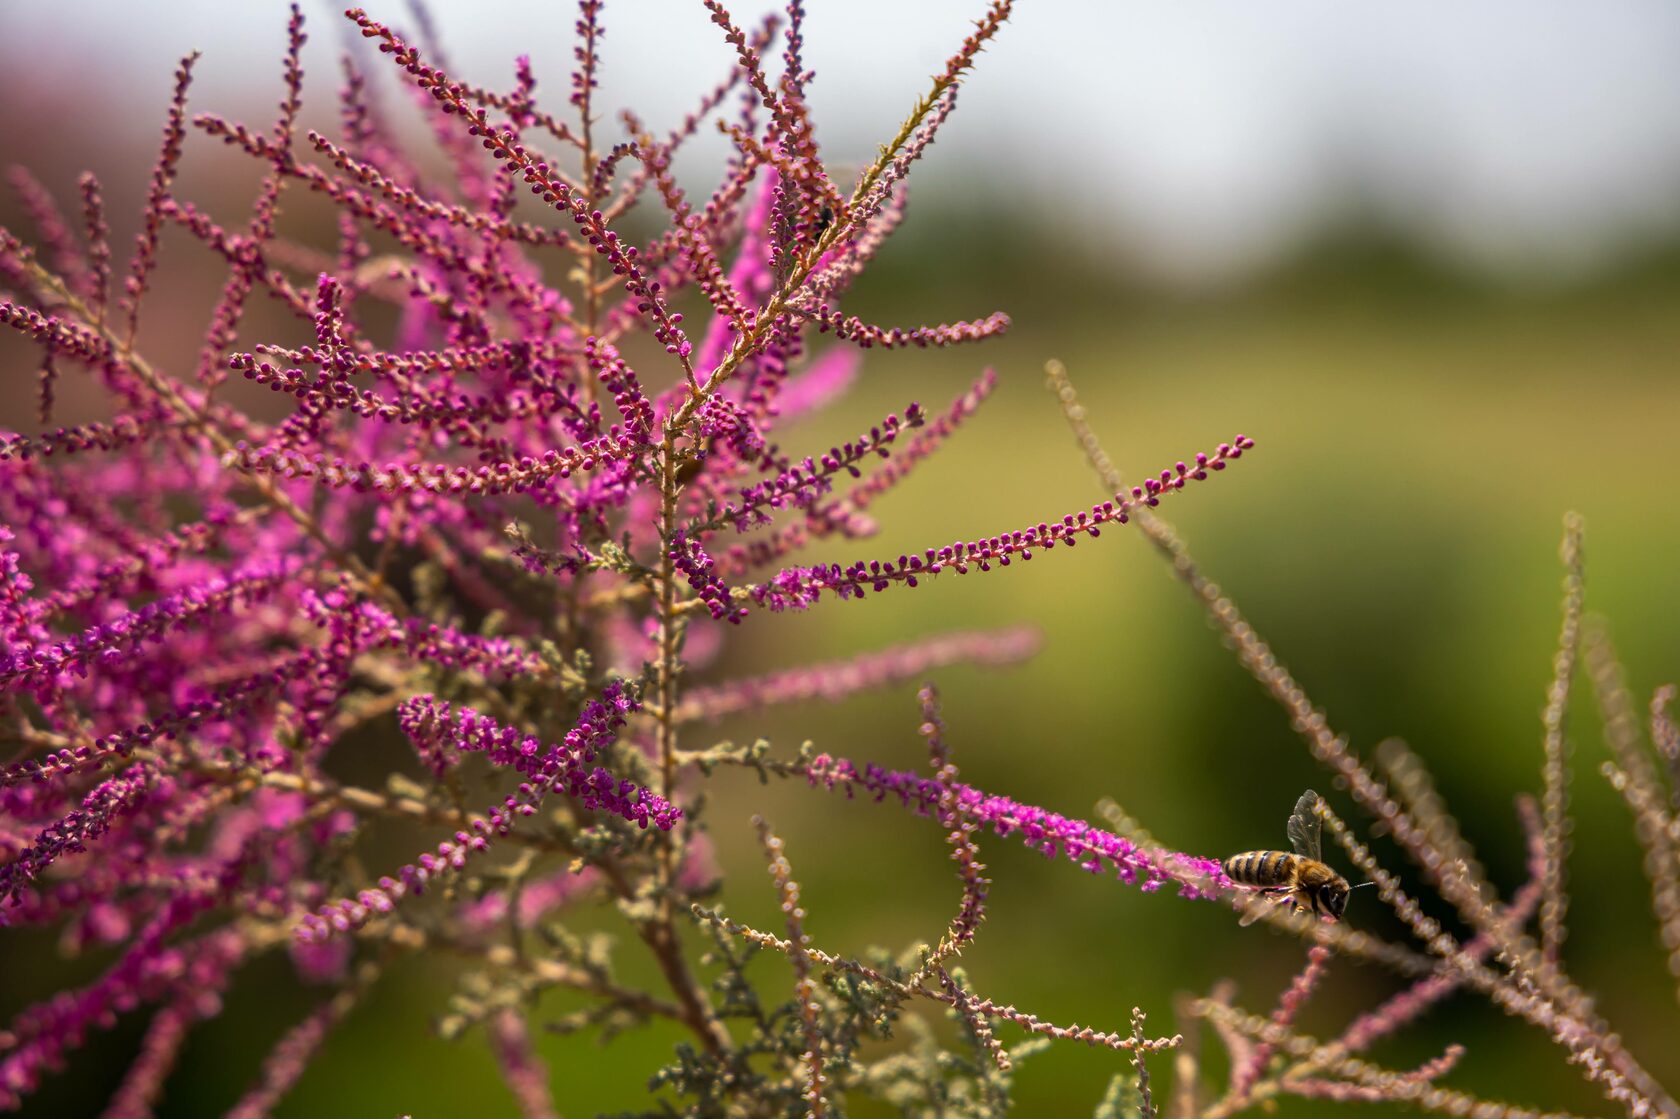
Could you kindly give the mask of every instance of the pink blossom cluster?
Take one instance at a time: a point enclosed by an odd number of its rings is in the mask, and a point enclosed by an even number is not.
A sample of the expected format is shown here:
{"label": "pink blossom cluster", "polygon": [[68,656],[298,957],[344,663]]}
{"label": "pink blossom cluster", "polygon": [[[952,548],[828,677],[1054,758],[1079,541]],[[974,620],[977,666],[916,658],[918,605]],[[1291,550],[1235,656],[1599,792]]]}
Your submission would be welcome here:
{"label": "pink blossom cluster", "polygon": [[[305,20],[295,4],[286,28],[276,117],[255,125],[189,109],[196,55],[181,60],[163,106],[164,128],[126,267],[112,248],[102,185],[87,174],[70,216],[24,171],[12,176],[35,239],[0,228],[0,325],[35,354],[33,405],[0,432],[0,709],[11,745],[0,763],[0,922],[109,948],[115,963],[0,1028],[0,1107],[16,1107],[91,1032],[150,1005],[152,1022],[110,1114],[147,1115],[190,1028],[215,1012],[240,963],[274,950],[333,993],[279,1042],[235,1114],[266,1114],[394,953],[449,947],[506,967],[496,950],[564,907],[610,897],[670,992],[627,993],[590,960],[546,958],[520,981],[573,986],[617,1013],[674,1017],[718,1063],[732,1044],[684,952],[688,902],[716,888],[689,725],[808,697],[839,698],[950,664],[1011,664],[1037,646],[1026,630],[931,636],[843,663],[782,665],[769,677],[732,678],[718,666],[723,636],[764,626],[770,612],[995,566],[1091,538],[1239,459],[1253,442],[1241,436],[1093,507],[1051,521],[881,560],[827,561],[793,553],[873,536],[872,505],[972,422],[1001,381],[990,369],[941,410],[912,403],[828,449],[783,446],[787,426],[859,381],[859,350],[964,345],[1005,332],[1005,314],[911,327],[881,326],[845,309],[850,290],[905,214],[907,174],[951,115],[958,87],[1011,8],[995,0],[873,163],[842,183],[821,148],[806,92],[802,4],[751,28],[708,0],[722,80],[663,132],[629,111],[609,120],[595,101],[608,53],[598,0],[582,0],[563,115],[544,110],[527,58],[495,89],[457,74],[423,16],[411,35],[352,8],[340,88],[324,114],[304,96]],[[985,882],[970,833],[985,826],[1149,887],[1218,867],[1164,862],[1116,836],[955,783],[953,769],[932,782],[822,759],[812,779],[894,797],[942,820],[965,871],[965,941],[981,918]],[[221,283],[188,362],[149,358],[155,292],[208,263]],[[177,175],[206,139],[252,161],[262,178],[246,214],[227,218],[182,195]],[[520,1099],[539,1109],[545,1085],[522,1020],[486,1003],[475,1008]],[[677,179],[674,158],[710,128],[730,138],[727,159],[708,184]],[[434,837],[413,861],[389,871],[366,853],[419,827]],[[72,425],[55,420],[68,382],[106,403],[102,418]],[[394,113],[404,102],[429,132],[442,165],[414,154]],[[389,772],[368,780],[369,743],[396,743]],[[804,1014],[814,1030],[818,987],[806,972]],[[308,225],[306,200],[333,212],[331,226]],[[177,270],[177,238],[201,251]],[[252,327],[260,304],[284,324]]]}

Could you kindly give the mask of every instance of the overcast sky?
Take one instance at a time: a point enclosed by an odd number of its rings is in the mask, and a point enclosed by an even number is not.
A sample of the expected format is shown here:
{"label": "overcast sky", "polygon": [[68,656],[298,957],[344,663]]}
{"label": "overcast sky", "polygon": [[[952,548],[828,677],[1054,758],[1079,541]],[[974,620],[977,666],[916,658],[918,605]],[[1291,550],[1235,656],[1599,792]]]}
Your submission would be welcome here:
{"label": "overcast sky", "polygon": [[[1380,5],[1359,0],[1130,0],[1110,3],[1026,0],[964,87],[961,106],[924,177],[1016,194],[1068,224],[1131,245],[1167,272],[1190,278],[1227,274],[1264,259],[1353,197],[1468,260],[1521,271],[1537,263],[1590,265],[1680,227],[1680,5],[1670,0],[1488,0]],[[99,96],[153,135],[173,59],[193,47],[205,52],[195,105],[264,114],[274,98],[286,5],[274,0],[0,0],[0,62],[35,68],[67,83],[100,73]],[[983,8],[973,0],[812,0],[807,39],[820,135],[835,160],[866,162]],[[729,51],[697,0],[608,0],[603,80],[609,104],[633,104],[655,125],[672,123],[729,66]],[[512,56],[530,53],[551,107],[564,107],[575,5],[527,0],[433,0],[453,64],[474,81],[505,86]],[[338,7],[309,1],[311,81],[317,111],[336,83],[332,58],[340,37]],[[367,0],[374,17],[408,24],[406,0]],[[0,155],[20,123],[11,113],[0,124]],[[766,8],[736,4],[742,23]]]}

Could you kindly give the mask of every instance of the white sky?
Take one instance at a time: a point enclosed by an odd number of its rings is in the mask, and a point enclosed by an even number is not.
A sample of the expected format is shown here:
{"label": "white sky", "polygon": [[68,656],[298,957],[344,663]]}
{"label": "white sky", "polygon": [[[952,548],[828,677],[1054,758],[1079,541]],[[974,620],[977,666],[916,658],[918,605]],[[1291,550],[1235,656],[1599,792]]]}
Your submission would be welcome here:
{"label": "white sky", "polygon": [[[1668,0],[1479,0],[1377,4],[1360,0],[1025,0],[964,88],[961,106],[922,179],[1012,194],[1099,243],[1124,244],[1182,279],[1217,277],[1263,259],[1352,198],[1419,231],[1459,257],[1519,273],[1536,265],[1584,267],[1680,226],[1680,5]],[[132,109],[148,139],[155,131],[173,59],[193,47],[204,51],[195,106],[265,119],[275,96],[286,6],[278,0],[0,0],[0,64],[46,65],[69,81],[100,70],[115,109]],[[977,0],[811,0],[807,39],[820,137],[835,160],[867,161],[983,9]],[[656,126],[672,124],[729,66],[729,51],[697,0],[607,0],[603,82],[608,104],[633,104]],[[455,68],[482,84],[505,85],[513,55],[531,54],[550,108],[564,108],[575,5],[547,0],[432,0]],[[307,96],[323,114],[336,81],[339,8],[311,0]],[[409,23],[404,0],[370,0],[372,15],[400,26]],[[0,156],[22,122],[11,113],[0,125]],[[749,23],[765,6],[737,3],[737,20]]]}

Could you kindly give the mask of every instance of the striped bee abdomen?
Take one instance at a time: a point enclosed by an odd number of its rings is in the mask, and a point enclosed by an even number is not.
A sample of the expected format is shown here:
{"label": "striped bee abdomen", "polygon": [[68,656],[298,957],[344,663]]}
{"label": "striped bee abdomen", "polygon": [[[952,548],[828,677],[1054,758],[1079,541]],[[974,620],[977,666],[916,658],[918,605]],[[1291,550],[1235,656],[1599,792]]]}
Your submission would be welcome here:
{"label": "striped bee abdomen", "polygon": [[1264,888],[1284,886],[1292,884],[1297,856],[1288,852],[1273,850],[1246,852],[1232,856],[1225,861],[1224,870],[1231,879],[1242,884]]}

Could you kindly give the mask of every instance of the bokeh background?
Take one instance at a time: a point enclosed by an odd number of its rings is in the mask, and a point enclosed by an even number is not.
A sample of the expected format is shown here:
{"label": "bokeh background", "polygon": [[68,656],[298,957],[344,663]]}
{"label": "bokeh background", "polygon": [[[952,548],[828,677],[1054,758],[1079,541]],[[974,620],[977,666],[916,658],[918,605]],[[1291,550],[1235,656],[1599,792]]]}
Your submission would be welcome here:
{"label": "bokeh background", "polygon": [[[858,388],[837,407],[785,435],[788,448],[823,448],[914,399],[939,407],[989,364],[1003,385],[947,449],[880,505],[879,555],[1019,526],[1086,505],[1099,494],[1042,382],[1045,359],[1065,360],[1113,457],[1134,476],[1244,431],[1260,441],[1252,459],[1164,510],[1359,752],[1399,735],[1421,752],[1498,883],[1511,888],[1522,872],[1512,796],[1539,788],[1540,718],[1559,615],[1558,537],[1566,509],[1586,516],[1589,607],[1609,618],[1637,697],[1680,675],[1680,80],[1680,9],[1656,0],[1374,7],[1321,1],[1061,3],[1025,3],[964,87],[959,111],[915,179],[909,221],[850,304],[866,317],[901,325],[1008,310],[1013,330],[983,348],[868,355]],[[1043,653],[1017,671],[939,671],[955,755],[971,783],[1076,816],[1109,794],[1170,845],[1214,855],[1283,843],[1283,821],[1301,788],[1318,786],[1346,816],[1354,813],[1139,536],[1116,532],[1025,566],[746,625],[709,677],[839,657],[941,630],[1031,622],[1044,633]],[[3,0],[0,20],[0,156],[29,165],[65,198],[84,167],[104,180],[119,249],[130,242],[176,58],[203,49],[192,108],[265,121],[277,97],[284,5]],[[1263,1010],[1302,962],[1303,948],[1214,908],[1140,893],[993,840],[991,917],[965,961],[980,990],[1053,1019],[1118,1029],[1136,1004],[1171,1033],[1171,997],[1234,976],[1244,1002]],[[776,907],[747,818],[763,811],[785,837],[820,946],[843,952],[936,939],[958,897],[938,828],[908,814],[729,772],[714,780],[712,826],[735,914],[768,926]],[[1595,770],[1603,755],[1590,698],[1578,694],[1570,968],[1652,1071],[1680,1086],[1680,1012],[1659,951],[1629,818]],[[407,964],[335,1034],[282,1115],[512,1115],[481,1037],[435,1040],[447,966]],[[807,29],[819,134],[837,164],[866,163],[981,10],[979,2],[814,1]],[[629,0],[608,5],[603,97],[668,127],[730,63],[698,3]],[[1462,998],[1375,1055],[1402,1068],[1461,1040],[1471,1053],[1449,1084],[1521,1102],[1608,1114],[1542,1036]],[[195,1034],[160,1115],[219,1114],[254,1076],[262,1053],[315,999],[278,960],[239,983],[224,1018]],[[561,3],[433,1],[453,67],[480,84],[505,84],[514,54],[530,53],[552,108],[564,105],[574,10]],[[923,764],[912,686],[696,731],[692,740],[765,737],[901,767]],[[655,1027],[597,1049],[584,1039],[544,1039],[563,1110],[574,1117],[633,1107],[675,1038]],[[170,238],[142,339],[165,364],[189,365],[221,274],[195,246]],[[1021,1115],[1087,1114],[1120,1062],[1113,1053],[1063,1044],[1021,1066]],[[136,1014],[90,1045],[30,1113],[90,1115],[119,1078],[145,1019]],[[180,193],[241,221],[257,170],[196,135],[189,140]],[[0,1011],[96,970],[99,960],[58,961],[48,939],[9,936],[0,969]],[[1394,987],[1381,971],[1339,961],[1300,1026],[1323,1037]],[[310,3],[305,117],[329,128],[342,30],[331,6]],[[0,421],[28,428],[34,368],[7,338]],[[708,138],[679,167],[699,187],[722,150]],[[1401,930],[1364,896],[1348,920],[1382,934]],[[97,418],[100,404],[64,386],[66,417]],[[292,194],[293,233],[325,216]],[[788,981],[782,961],[763,959],[766,989]],[[372,14],[409,23],[395,1]],[[1287,1100],[1282,1114],[1327,1114]]]}

